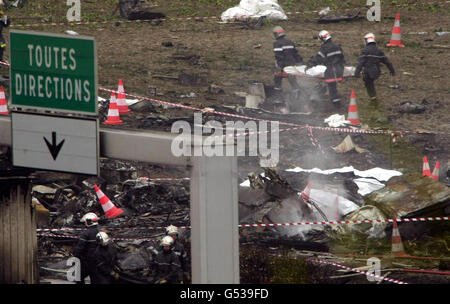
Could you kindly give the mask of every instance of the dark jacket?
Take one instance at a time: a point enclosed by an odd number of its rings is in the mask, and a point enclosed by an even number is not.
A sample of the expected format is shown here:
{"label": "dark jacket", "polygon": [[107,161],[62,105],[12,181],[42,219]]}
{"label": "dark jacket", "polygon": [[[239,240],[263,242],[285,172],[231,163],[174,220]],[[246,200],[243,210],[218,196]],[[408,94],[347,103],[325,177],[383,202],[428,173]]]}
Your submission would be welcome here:
{"label": "dark jacket", "polygon": [[4,18],[0,18],[0,37],[2,42],[4,42],[5,41],[3,37],[2,32],[4,27],[8,27],[10,24],[11,23],[9,17],[6,17],[6,21],[5,23]]}
{"label": "dark jacket", "polygon": [[113,276],[116,271],[117,263],[117,251],[113,244],[109,243],[107,246],[98,245],[94,252],[94,256],[96,276],[99,281],[95,283],[111,283],[115,280]]}
{"label": "dark jacket", "polygon": [[325,82],[335,82],[342,81],[343,74],[345,61],[343,51],[341,47],[330,39],[323,43],[318,53],[309,60],[308,65],[325,65],[327,69],[324,74]]}
{"label": "dark jacket", "polygon": [[299,54],[297,49],[292,41],[282,36],[275,41],[273,45],[274,49],[275,58],[279,67],[283,68],[287,66],[294,66],[302,62],[303,60]]}
{"label": "dark jacket", "polygon": [[157,255],[154,261],[154,270],[155,268],[154,277],[155,281],[165,280],[169,283],[180,283],[183,279],[183,274],[180,263],[178,257],[172,250],[166,251],[162,249]]}
{"label": "dark jacket", "polygon": [[366,77],[374,80],[380,77],[381,72],[380,69],[380,62],[386,65],[392,74],[396,74],[393,66],[389,59],[386,57],[382,50],[379,49],[376,45],[376,43],[370,43],[363,49],[359,59],[358,64],[355,71],[355,76],[358,76],[362,69],[365,78]]}
{"label": "dark jacket", "polygon": [[177,256],[179,259],[182,271],[185,272],[187,272],[187,261],[186,263],[187,255],[183,245],[180,241],[176,240],[175,241],[173,247],[173,251]]}
{"label": "dark jacket", "polygon": [[74,256],[79,258],[81,261],[92,260],[97,246],[96,235],[99,231],[98,226],[97,225],[90,227],[81,234],[78,242],[75,248],[74,252]]}

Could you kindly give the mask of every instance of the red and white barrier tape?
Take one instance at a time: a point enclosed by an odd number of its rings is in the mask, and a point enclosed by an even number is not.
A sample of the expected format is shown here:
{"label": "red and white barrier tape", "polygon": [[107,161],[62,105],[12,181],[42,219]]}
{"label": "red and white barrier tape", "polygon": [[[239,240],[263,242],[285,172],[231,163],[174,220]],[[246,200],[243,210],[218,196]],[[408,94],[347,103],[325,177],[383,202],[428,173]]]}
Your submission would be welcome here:
{"label": "red and white barrier tape", "polygon": [[398,280],[392,279],[382,276],[380,276],[370,273],[357,269],[342,265],[332,262],[322,260],[318,259],[311,259],[311,261],[313,261],[317,262],[321,264],[326,264],[335,266],[340,268],[359,273],[376,278],[380,279],[397,284],[408,284],[408,283]]}
{"label": "red and white barrier tape", "polygon": [[[257,227],[268,227],[291,226],[321,225],[352,224],[375,223],[393,223],[395,220],[397,223],[404,222],[416,222],[439,221],[446,221],[450,220],[450,217],[422,217],[420,218],[389,219],[363,220],[325,221],[304,222],[282,223],[253,224],[239,224],[238,227],[240,228]],[[165,229],[167,226],[155,226],[153,227],[104,227],[112,230],[148,230]],[[40,232],[43,231],[83,231],[87,228],[38,228],[36,231]],[[192,226],[180,226],[176,228],[183,229],[190,229]]]}
{"label": "red and white barrier tape", "polygon": [[187,177],[181,178],[155,178],[141,177],[136,178],[139,180],[152,181],[176,181],[185,180],[189,180],[191,179]]}
{"label": "red and white barrier tape", "polygon": [[[26,27],[49,26],[73,26],[78,25],[101,24],[105,24],[112,23],[110,24],[125,23],[139,23],[157,21],[189,21],[212,20],[221,20],[221,16],[199,16],[195,17],[174,17],[153,19],[137,20],[121,20],[99,21],[72,22],[59,22],[27,24],[11,24],[10,27]],[[314,10],[310,11],[301,11],[285,12],[286,15],[301,15],[313,13],[317,13],[320,11]],[[245,18],[235,19],[231,21],[248,20],[258,18],[261,16],[254,15],[250,15]],[[439,1],[437,2],[428,2],[427,5],[432,4],[441,4],[445,2]],[[353,8],[349,8],[343,10],[345,11],[355,10],[359,8],[358,7]],[[446,1],[445,3],[450,3],[450,1]]]}
{"label": "red and white barrier tape", "polygon": [[313,135],[312,128],[308,126],[307,128],[307,132],[308,136],[310,139],[313,145],[314,146],[318,148],[322,154],[326,154],[325,153],[322,148],[319,142]]}
{"label": "red and white barrier tape", "polygon": [[[315,130],[336,132],[341,133],[373,134],[398,134],[400,137],[407,133],[422,134],[437,134],[448,135],[448,133],[440,132],[433,132],[403,131],[381,130],[357,129],[344,128],[324,127],[304,125],[280,121],[276,121],[265,119],[256,118],[237,114],[233,114],[224,112],[216,111],[212,109],[205,109],[173,103],[142,96],[131,94],[125,93],[126,96],[128,96],[143,100],[147,100],[158,103],[163,104],[169,105],[175,107],[190,109],[191,110],[231,117],[264,122],[277,123],[281,125],[285,125],[297,128],[310,128]],[[118,93],[118,91],[104,88],[99,88],[99,90],[111,93]]]}
{"label": "red and white barrier tape", "polygon": [[[147,100],[158,103],[180,108],[183,108],[191,110],[231,117],[257,121],[276,123],[281,125],[285,125],[298,128],[309,128],[317,130],[326,131],[347,133],[368,134],[390,134],[397,133],[401,136],[406,133],[429,134],[438,134],[447,135],[447,133],[439,132],[433,132],[401,131],[381,130],[355,129],[343,128],[321,127],[316,126],[300,125],[293,123],[263,119],[236,114],[233,114],[224,112],[216,111],[212,109],[205,109],[164,101],[142,96],[134,95],[135,94],[123,93],[128,96],[143,100]],[[118,91],[104,88],[99,88],[99,90],[111,93],[118,93]],[[5,65],[10,66],[10,64],[5,62],[0,62],[0,63]]]}
{"label": "red and white barrier tape", "polygon": [[[221,16],[199,16],[197,17],[185,17],[163,18],[154,19],[134,20],[121,20],[99,21],[70,22],[57,22],[26,24],[13,24],[9,26],[13,28],[16,27],[27,27],[50,26],[74,26],[78,25],[101,24],[107,24],[130,23],[140,23],[158,21],[192,21],[215,20],[221,20]],[[260,16],[254,15],[250,15],[243,18],[231,20],[232,22],[234,21],[249,20],[253,19],[260,18]],[[305,11],[303,12],[286,12],[285,15],[296,15],[300,14],[315,13],[319,11]]]}
{"label": "red and white barrier tape", "polygon": [[[141,238],[112,238],[112,240],[119,241],[145,241],[158,242],[158,240],[157,239]],[[58,238],[68,238],[77,239],[80,237],[78,236],[73,236],[61,235],[57,235],[49,233],[39,233],[36,235],[40,236],[44,236]]]}

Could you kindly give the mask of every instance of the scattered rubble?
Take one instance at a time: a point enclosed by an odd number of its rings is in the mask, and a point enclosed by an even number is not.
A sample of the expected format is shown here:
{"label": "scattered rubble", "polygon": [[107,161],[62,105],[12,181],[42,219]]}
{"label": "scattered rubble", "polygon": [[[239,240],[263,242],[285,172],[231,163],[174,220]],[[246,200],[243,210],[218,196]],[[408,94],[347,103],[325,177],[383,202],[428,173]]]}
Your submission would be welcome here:
{"label": "scattered rubble", "polygon": [[120,0],[118,5],[121,17],[125,19],[132,20],[139,20],[158,19],[165,18],[164,14],[150,11],[154,8],[158,6],[151,4],[151,1],[145,0]]}
{"label": "scattered rubble", "polygon": [[425,107],[426,106],[415,103],[408,101],[404,101],[406,102],[401,102],[401,103],[397,105],[397,111],[400,113],[404,113],[419,114],[424,112],[425,111]]}
{"label": "scattered rubble", "polygon": [[361,148],[355,144],[353,142],[350,135],[347,135],[343,141],[337,146],[336,147],[332,147],[332,149],[338,153],[345,153],[354,150],[359,153],[365,153],[369,152],[368,150]]}
{"label": "scattered rubble", "polygon": [[320,15],[319,13],[320,18],[315,21],[320,24],[331,23],[335,23],[343,21],[352,21],[365,19],[364,17],[360,16],[359,17],[360,11],[358,11],[358,12],[352,15],[351,14],[343,15],[339,15],[331,16],[326,13],[327,14]]}

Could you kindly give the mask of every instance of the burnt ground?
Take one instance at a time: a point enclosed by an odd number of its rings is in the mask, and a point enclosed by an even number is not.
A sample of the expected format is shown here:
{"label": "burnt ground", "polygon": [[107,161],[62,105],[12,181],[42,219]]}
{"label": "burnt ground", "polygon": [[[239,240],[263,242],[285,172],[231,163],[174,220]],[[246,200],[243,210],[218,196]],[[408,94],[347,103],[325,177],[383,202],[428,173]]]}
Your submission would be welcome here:
{"label": "burnt ground", "polygon": [[[346,78],[338,89],[345,101],[338,110],[330,106],[326,96],[314,105],[314,112],[309,115],[285,115],[245,110],[244,115],[305,125],[324,126],[323,119],[334,113],[347,114],[350,91],[355,90],[361,121],[370,128],[445,133],[443,134],[406,134],[393,148],[393,168],[405,172],[421,172],[423,155],[428,155],[432,169],[436,160],[441,161],[440,180],[445,183],[450,148],[449,97],[450,35],[439,37],[434,31],[450,31],[449,4],[443,3],[438,6],[425,4],[414,6],[384,6],[382,22],[372,24],[366,20],[319,25],[315,21],[316,15],[311,13],[292,16],[285,22],[267,22],[259,28],[247,23],[221,23],[216,20],[194,21],[164,21],[160,23],[140,23],[72,26],[71,30],[96,38],[98,53],[99,86],[112,89],[117,87],[118,78],[123,78],[126,92],[142,96],[149,96],[149,87],[156,88],[156,99],[200,107],[211,107],[232,113],[237,113],[222,106],[242,105],[243,100],[235,96],[234,92],[247,92],[249,83],[254,80],[270,86],[273,82],[272,27],[278,23],[285,28],[288,37],[297,44],[300,54],[306,60],[318,51],[320,43],[312,38],[322,29],[329,29],[335,41],[341,44],[346,55],[347,65],[355,66],[363,43],[363,35],[373,31],[381,48],[392,61],[397,73],[395,77],[389,76],[386,68],[382,66],[383,74],[376,83],[379,99],[379,105],[370,104],[361,79]],[[276,169],[280,170],[299,166],[305,168],[319,167],[325,169],[351,165],[360,170],[376,167],[390,168],[389,137],[380,135],[352,135],[353,141],[370,152],[337,154],[330,148],[340,143],[347,134],[313,131],[324,151],[324,155],[310,142],[306,129],[280,133],[280,161]],[[126,124],[114,128],[170,130],[171,123],[179,119],[192,120],[192,111],[151,106],[145,110],[121,117]],[[187,176],[185,170],[148,165],[137,174],[141,176],[166,177]],[[387,48],[396,12],[401,14],[402,38],[405,48]],[[261,172],[256,157],[239,158],[239,173],[242,180],[252,171]],[[405,101],[424,104],[426,110],[420,114],[403,114],[398,111],[397,105]],[[181,73],[199,75],[197,84],[181,84],[175,78]],[[61,33],[70,27],[42,26],[33,30]],[[196,15],[220,15],[223,9],[209,6],[210,10],[200,9]],[[320,8],[299,4],[291,6],[291,12]],[[342,13],[344,8],[356,11],[360,8],[349,1],[337,10]],[[207,88],[212,84],[219,86],[225,93],[211,93]],[[170,15],[175,9],[161,3],[160,10]],[[209,115],[208,117],[224,121],[232,118]],[[179,98],[192,92],[196,93],[197,98]],[[10,16],[21,15],[19,11],[11,11]],[[97,16],[110,16],[108,10]],[[99,96],[110,97],[104,92],[99,92]],[[170,42],[173,46],[163,46]]]}

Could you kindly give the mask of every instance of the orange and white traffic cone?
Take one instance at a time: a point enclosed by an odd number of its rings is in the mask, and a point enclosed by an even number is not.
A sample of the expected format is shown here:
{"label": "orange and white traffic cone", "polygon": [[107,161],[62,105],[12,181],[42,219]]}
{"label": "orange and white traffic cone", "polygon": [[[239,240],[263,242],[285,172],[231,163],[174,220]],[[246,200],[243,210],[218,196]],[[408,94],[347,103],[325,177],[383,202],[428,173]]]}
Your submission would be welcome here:
{"label": "orange and white traffic cone", "polygon": [[9,114],[7,106],[6,98],[5,96],[4,87],[2,86],[0,86],[0,114],[4,115],[8,115]]}
{"label": "orange and white traffic cone", "polygon": [[397,13],[395,19],[394,27],[393,27],[391,39],[389,43],[386,45],[389,47],[397,46],[400,47],[404,47],[401,40],[400,18],[400,15],[401,14]]}
{"label": "orange and white traffic cone", "polygon": [[109,107],[107,120],[103,124],[118,125],[123,124],[123,122],[124,121],[120,120],[119,112],[116,101],[115,94],[116,93],[112,93],[111,95]]}
{"label": "orange and white traffic cone", "polygon": [[423,161],[423,176],[431,176],[430,166],[429,165],[428,161],[427,156],[424,156]]}
{"label": "orange and white traffic cone", "polygon": [[310,181],[305,188],[301,194],[302,199],[304,200],[302,201],[308,202],[308,201],[310,197],[312,182]]}
{"label": "orange and white traffic cone", "polygon": [[407,256],[404,250],[403,244],[401,238],[397,224],[398,223],[394,220],[393,224],[392,235],[392,254],[397,257],[403,256]]}
{"label": "orange and white traffic cone", "polygon": [[435,165],[435,167],[431,175],[431,178],[435,180],[439,181],[439,171],[440,163],[438,160]]}
{"label": "orange and white traffic cone", "polygon": [[348,115],[348,119],[347,120],[351,122],[352,125],[360,125],[360,121],[357,108],[355,92],[352,89],[351,97],[349,105]]}
{"label": "orange and white traffic cone", "polygon": [[103,211],[104,211],[107,218],[113,218],[118,216],[123,213],[122,209],[116,207],[106,195],[99,189],[97,185],[94,185],[94,188],[101,204]]}
{"label": "orange and white traffic cone", "polygon": [[126,102],[126,98],[123,84],[122,79],[119,79],[118,91],[117,98],[117,103],[118,109],[120,114],[126,114],[130,113],[130,111]]}

